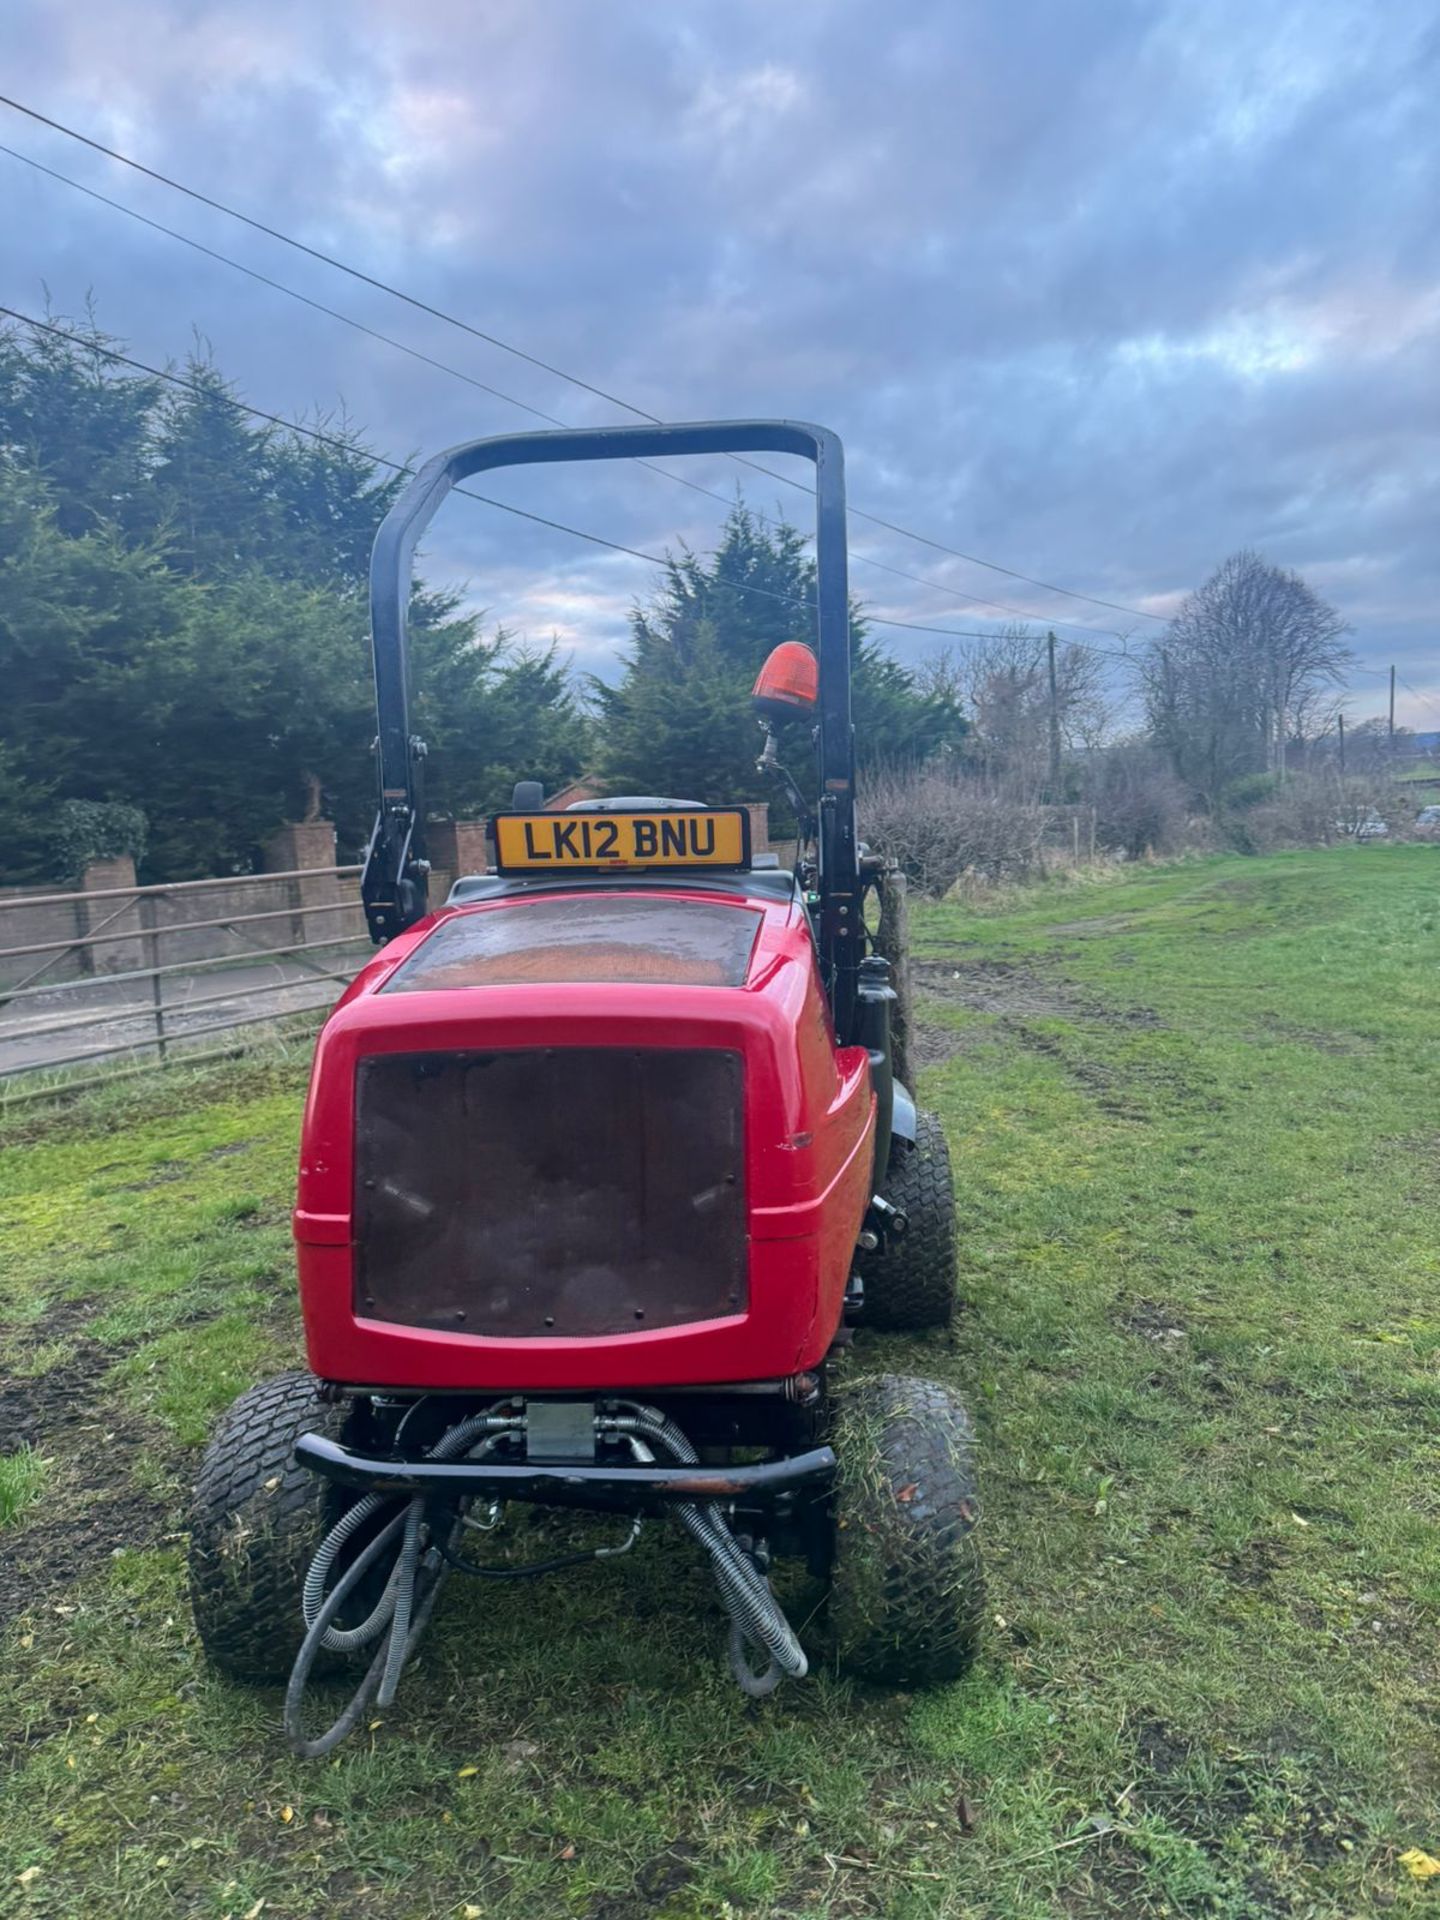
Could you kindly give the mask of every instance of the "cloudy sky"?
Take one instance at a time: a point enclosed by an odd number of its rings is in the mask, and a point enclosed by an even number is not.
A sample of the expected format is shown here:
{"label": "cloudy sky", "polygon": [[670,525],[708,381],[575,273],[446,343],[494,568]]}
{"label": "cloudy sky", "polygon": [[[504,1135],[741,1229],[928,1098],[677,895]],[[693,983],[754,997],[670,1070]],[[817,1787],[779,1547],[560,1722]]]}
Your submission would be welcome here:
{"label": "cloudy sky", "polygon": [[[1367,673],[1355,675],[1355,718],[1383,703],[1385,667],[1399,665],[1402,721],[1440,726],[1440,6],[1426,0],[1084,0],[476,0],[8,0],[0,16],[0,90],[648,412],[672,419],[775,412],[831,424],[846,441],[853,504],[952,549],[1134,610],[1116,614],[857,521],[852,582],[877,618],[976,631],[1021,613],[1136,642],[1229,552],[1245,544],[1300,572],[1344,610]],[[183,357],[197,332],[254,404],[286,415],[344,407],[383,451],[400,456],[538,422],[510,400],[578,425],[632,418],[615,405],[160,186],[9,109],[0,109],[0,142],[453,369],[426,365],[0,154],[0,301],[73,314],[92,293],[101,322],[146,360]],[[540,639],[555,633],[586,668],[606,671],[651,568],[481,506],[453,500],[428,541],[428,575],[468,581],[476,602]],[[723,505],[644,471],[590,469],[498,477],[494,495],[649,552],[712,541]],[[685,469],[705,487],[805,518],[800,494],[720,460]],[[907,661],[946,642],[899,626],[881,631]]]}

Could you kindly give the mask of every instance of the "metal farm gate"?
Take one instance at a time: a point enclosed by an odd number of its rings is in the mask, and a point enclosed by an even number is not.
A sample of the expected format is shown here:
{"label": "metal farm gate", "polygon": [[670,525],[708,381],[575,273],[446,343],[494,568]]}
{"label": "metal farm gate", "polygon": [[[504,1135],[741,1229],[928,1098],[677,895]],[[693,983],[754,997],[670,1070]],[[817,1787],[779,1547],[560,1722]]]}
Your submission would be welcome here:
{"label": "metal farm gate", "polygon": [[93,1084],[167,1063],[217,1058],[270,1031],[300,1033],[312,1028],[372,951],[359,902],[357,866],[298,870],[158,885],[0,896],[0,1100],[5,1103]]}

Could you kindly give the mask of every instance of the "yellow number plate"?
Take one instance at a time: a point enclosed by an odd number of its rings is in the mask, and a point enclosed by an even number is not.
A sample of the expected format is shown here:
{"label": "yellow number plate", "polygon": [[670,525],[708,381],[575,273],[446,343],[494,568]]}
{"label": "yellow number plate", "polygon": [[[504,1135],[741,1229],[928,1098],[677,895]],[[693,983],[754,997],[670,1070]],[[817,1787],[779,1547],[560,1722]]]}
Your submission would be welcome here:
{"label": "yellow number plate", "polygon": [[577,869],[592,871],[643,868],[701,868],[746,869],[750,858],[750,817],[744,808],[618,812],[546,812],[501,814],[491,820],[499,873],[530,873]]}

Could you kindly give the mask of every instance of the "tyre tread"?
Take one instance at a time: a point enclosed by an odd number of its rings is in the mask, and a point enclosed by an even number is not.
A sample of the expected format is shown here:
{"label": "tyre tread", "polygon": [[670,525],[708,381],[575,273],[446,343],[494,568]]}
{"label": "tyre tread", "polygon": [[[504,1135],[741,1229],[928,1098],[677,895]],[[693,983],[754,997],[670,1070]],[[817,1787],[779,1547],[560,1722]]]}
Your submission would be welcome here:
{"label": "tyre tread", "polygon": [[301,1594],[305,1572],[332,1518],[333,1497],[327,1484],[292,1460],[294,1441],[304,1431],[342,1439],[349,1416],[348,1408],[320,1400],[313,1376],[298,1372],[281,1375],[251,1388],[236,1401],[217,1427],[204,1458],[192,1497],[189,1564],[192,1605],[201,1638],[211,1662],[233,1679],[263,1683],[284,1681],[303,1637]]}
{"label": "tyre tread", "polygon": [[840,1664],[862,1675],[896,1684],[931,1685],[959,1678],[974,1658],[984,1609],[984,1584],[976,1533],[979,1517],[972,1424],[958,1398],[936,1382],[883,1374],[855,1384],[843,1398],[836,1436],[841,1478],[837,1500],[837,1559],[830,1605]]}
{"label": "tyre tread", "polygon": [[917,1115],[917,1137],[913,1148],[893,1160],[883,1188],[884,1197],[907,1213],[908,1231],[884,1251],[862,1256],[857,1263],[864,1286],[864,1323],[880,1331],[918,1330],[949,1325],[954,1313],[958,1269],[957,1264],[954,1185],[947,1142],[938,1116],[922,1109]]}

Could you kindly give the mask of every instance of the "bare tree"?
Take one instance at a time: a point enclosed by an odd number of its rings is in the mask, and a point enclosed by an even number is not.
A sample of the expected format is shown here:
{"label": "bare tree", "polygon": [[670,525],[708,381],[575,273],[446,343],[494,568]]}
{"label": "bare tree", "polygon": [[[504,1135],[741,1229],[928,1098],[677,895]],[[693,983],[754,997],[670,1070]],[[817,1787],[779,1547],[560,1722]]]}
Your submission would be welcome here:
{"label": "bare tree", "polygon": [[1297,693],[1289,715],[1289,744],[1295,751],[1286,761],[1297,758],[1302,766],[1327,757],[1330,748],[1338,739],[1338,721],[1344,705],[1344,691],[1329,683],[1317,683]]}
{"label": "bare tree", "polygon": [[[1370,775],[1393,772],[1395,768],[1419,756],[1418,742],[1413,730],[1399,725],[1391,734],[1386,717],[1377,716],[1349,725],[1346,730],[1346,768],[1351,774]],[[1338,737],[1332,736],[1327,744],[1331,749],[1331,757],[1338,758]]]}
{"label": "bare tree", "polygon": [[1056,655],[1059,727],[1067,752],[1096,752],[1111,738],[1120,702],[1107,687],[1104,655],[1080,642],[1057,643]]}
{"label": "bare tree", "polygon": [[872,847],[898,862],[919,890],[939,897],[966,874],[987,881],[1023,880],[1042,869],[1047,812],[1042,806],[965,777],[957,768],[934,765],[922,769],[876,770],[863,777],[858,800],[866,838]]}
{"label": "bare tree", "polygon": [[[1037,795],[1047,786],[1052,710],[1046,634],[1017,624],[1006,628],[963,655],[942,654],[928,668],[936,687],[958,697],[972,725],[964,749],[967,763],[991,784],[1012,794]],[[1103,656],[1080,643],[1056,642],[1054,716],[1062,745],[1068,751],[1097,746],[1110,723],[1114,708],[1105,691]]]}
{"label": "bare tree", "polygon": [[1341,616],[1296,574],[1267,564],[1251,551],[1232,555],[1203,586],[1187,597],[1164,638],[1152,647],[1143,672],[1151,735],[1165,749],[1177,773],[1215,808],[1229,782],[1249,774],[1269,773],[1283,783],[1287,743],[1294,728],[1310,724],[1320,694],[1340,680],[1353,657],[1343,640],[1347,629]]}
{"label": "bare tree", "polygon": [[1173,854],[1195,838],[1184,788],[1155,746],[1144,738],[1120,739],[1088,757],[1084,767],[1083,798],[1092,811],[1098,845],[1136,860],[1148,854]]}

